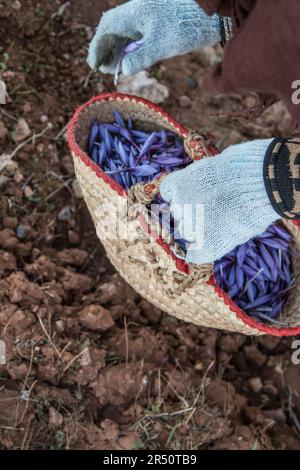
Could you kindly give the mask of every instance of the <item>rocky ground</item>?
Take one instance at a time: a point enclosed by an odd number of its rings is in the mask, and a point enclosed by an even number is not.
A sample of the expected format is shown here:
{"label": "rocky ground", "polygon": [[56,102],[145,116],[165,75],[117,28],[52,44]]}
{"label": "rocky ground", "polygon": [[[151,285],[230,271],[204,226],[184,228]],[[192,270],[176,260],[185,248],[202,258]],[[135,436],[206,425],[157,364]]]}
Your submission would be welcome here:
{"label": "rocky ground", "polygon": [[[292,340],[263,337],[257,339],[200,328],[179,321],[163,313],[139,297],[115,272],[109,263],[99,242],[74,177],[72,164],[65,138],[65,128],[76,106],[102,90],[114,90],[111,78],[90,73],[85,61],[88,43],[101,12],[118,2],[101,0],[74,1],[0,1],[0,78],[6,83],[9,95],[8,104],[0,108],[0,154],[8,154],[6,168],[0,175],[0,338],[6,342],[7,364],[0,366],[0,448],[5,449],[271,449],[300,449],[300,369],[291,362]],[[282,105],[277,104],[254,122],[237,126],[231,118],[215,116],[222,111],[239,110],[254,103],[254,97],[210,97],[202,89],[204,69],[214,61],[220,51],[205,51],[159,64],[151,72],[171,93],[163,105],[174,117],[190,128],[207,129],[214,134],[214,142],[220,148],[247,139],[281,134],[292,125]]]}

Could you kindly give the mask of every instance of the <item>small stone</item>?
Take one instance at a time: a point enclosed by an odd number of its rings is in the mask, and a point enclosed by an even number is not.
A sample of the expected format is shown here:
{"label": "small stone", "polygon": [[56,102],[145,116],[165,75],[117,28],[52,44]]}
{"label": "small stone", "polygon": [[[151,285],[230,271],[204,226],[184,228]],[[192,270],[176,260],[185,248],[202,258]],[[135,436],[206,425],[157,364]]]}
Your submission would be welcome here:
{"label": "small stone", "polygon": [[41,123],[47,123],[49,120],[48,116],[46,115],[42,115],[40,118]]}
{"label": "small stone", "polygon": [[252,108],[256,106],[258,102],[258,99],[254,96],[248,95],[243,99],[243,103],[244,105],[247,109]]}
{"label": "small stone", "polygon": [[7,168],[11,166],[13,162],[11,156],[8,154],[3,153],[3,154],[0,155],[0,172]]}
{"label": "small stone", "polygon": [[71,216],[71,212],[69,207],[67,206],[66,206],[59,212],[58,216],[58,220],[61,221],[65,222],[70,220]]}
{"label": "small stone", "polygon": [[5,82],[2,80],[0,80],[0,105],[2,105],[6,104],[7,95],[7,91]]}
{"label": "small stone", "polygon": [[16,11],[19,11],[21,9],[22,5],[20,1],[19,0],[15,0],[12,4],[12,9]]}
{"label": "small stone", "polygon": [[41,156],[44,153],[45,147],[43,143],[39,143],[36,147],[37,154],[38,152]]}
{"label": "small stone", "polygon": [[80,313],[79,320],[82,325],[87,328],[93,331],[106,331],[114,326],[115,323],[109,311],[101,306],[99,305],[90,305],[83,309]]}
{"label": "small stone", "polygon": [[187,87],[192,90],[197,88],[198,87],[198,83],[197,79],[191,76],[190,75],[187,79],[186,84],[187,82]]}
{"label": "small stone", "polygon": [[24,176],[23,175],[18,168],[16,172],[14,175],[14,181],[18,184],[19,184],[24,180]]}
{"label": "small stone", "polygon": [[23,106],[23,112],[26,114],[30,113],[31,111],[32,113],[32,106],[30,102],[26,102]]}
{"label": "small stone", "polygon": [[78,245],[80,241],[80,238],[78,233],[72,230],[69,230],[68,233],[68,240],[71,245]]}
{"label": "small stone", "polygon": [[0,189],[2,190],[6,183],[7,183],[8,179],[8,177],[3,175],[0,175]]}
{"label": "small stone", "polygon": [[186,109],[191,107],[192,105],[192,101],[189,96],[185,95],[183,95],[179,97],[179,103],[180,107]]}
{"label": "small stone", "polygon": [[11,135],[12,135],[13,140],[17,143],[18,143],[22,141],[31,135],[31,131],[28,124],[24,118],[20,118],[14,130]]}
{"label": "small stone", "polygon": [[24,225],[21,224],[17,226],[17,230],[16,231],[18,239],[21,241],[25,240],[26,236],[26,230]]}
{"label": "small stone", "polygon": [[149,100],[156,104],[161,104],[169,97],[170,93],[168,88],[163,84],[159,83],[157,79],[153,77],[150,77],[149,73],[145,71],[142,71],[132,76],[121,76],[117,89],[118,92],[128,94],[132,94]]}
{"label": "small stone", "polygon": [[84,351],[81,356],[80,361],[80,365],[83,367],[90,365],[92,361],[89,350],[88,348],[84,348],[83,351]]}
{"label": "small stone", "polygon": [[4,140],[8,133],[8,129],[7,129],[2,121],[0,121],[0,141]]}
{"label": "small stone", "polygon": [[82,199],[83,197],[82,192],[79,181],[78,180],[74,180],[73,184],[72,182],[72,187],[74,194],[75,198],[78,199]]}
{"label": "small stone", "polygon": [[217,48],[213,46],[209,46],[204,48],[203,48],[198,51],[198,56],[203,64],[204,65],[209,66],[213,66],[219,63],[222,55],[222,52]]}
{"label": "small stone", "polygon": [[24,190],[24,194],[26,198],[29,198],[33,196],[34,192],[30,186],[26,186]]}
{"label": "small stone", "polygon": [[55,323],[57,329],[60,333],[64,332],[65,328],[65,326],[63,320],[57,320]]}
{"label": "small stone", "polygon": [[263,384],[260,378],[258,377],[252,377],[254,378],[249,379],[248,383],[249,383],[250,388],[256,393],[260,392],[263,386]]}
{"label": "small stone", "polygon": [[49,409],[49,421],[48,421],[50,429],[57,429],[61,427],[63,423],[63,417],[55,408],[51,407]]}

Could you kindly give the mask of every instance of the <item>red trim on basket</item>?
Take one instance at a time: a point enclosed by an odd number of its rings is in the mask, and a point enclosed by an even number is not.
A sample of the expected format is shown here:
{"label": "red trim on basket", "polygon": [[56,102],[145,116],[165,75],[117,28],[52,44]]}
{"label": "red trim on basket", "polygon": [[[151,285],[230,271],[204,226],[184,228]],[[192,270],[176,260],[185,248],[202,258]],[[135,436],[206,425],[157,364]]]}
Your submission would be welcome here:
{"label": "red trim on basket", "polygon": [[[122,197],[127,197],[127,191],[106,174],[98,165],[94,163],[82,149],[78,145],[75,138],[75,130],[81,113],[94,103],[103,101],[128,100],[138,103],[142,103],[150,109],[164,117],[170,123],[180,132],[183,138],[187,138],[190,132],[170,116],[160,107],[142,98],[131,95],[116,93],[105,93],[94,97],[86,103],[79,107],[77,109],[67,128],[67,136],[70,149],[77,156],[89,167],[94,171],[99,178],[100,178]],[[207,284],[213,286],[216,294],[242,322],[254,329],[270,335],[279,337],[288,336],[292,336],[300,334],[300,327],[280,328],[270,327],[259,322],[249,316],[235,304],[229,296],[220,287],[217,283],[213,274]],[[171,247],[161,237],[156,234],[155,237],[156,241],[173,260],[177,269],[186,274],[189,272],[189,265],[184,260],[177,258],[175,254],[171,251]],[[143,216],[140,216],[140,223],[143,229],[153,237],[153,232]],[[218,153],[214,147],[210,145],[209,149],[211,152],[212,156]],[[293,222],[300,228],[300,219]]]}

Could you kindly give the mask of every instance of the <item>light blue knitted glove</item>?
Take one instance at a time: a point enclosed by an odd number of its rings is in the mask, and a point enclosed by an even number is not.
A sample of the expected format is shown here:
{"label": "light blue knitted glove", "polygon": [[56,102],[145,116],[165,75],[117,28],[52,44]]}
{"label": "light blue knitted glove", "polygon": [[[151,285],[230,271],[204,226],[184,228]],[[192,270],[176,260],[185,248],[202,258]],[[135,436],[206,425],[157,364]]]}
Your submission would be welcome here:
{"label": "light blue knitted glove", "polygon": [[99,69],[104,73],[114,73],[122,49],[130,42],[142,39],[144,44],[139,50],[127,56],[123,63],[123,74],[132,75],[149,67],[160,60],[187,53],[200,48],[214,44],[221,40],[220,20],[218,15],[208,16],[199,6],[195,0],[132,0],[122,5],[110,10],[103,15],[95,35],[90,45],[88,57],[88,63],[92,69]]}
{"label": "light blue knitted glove", "polygon": [[273,139],[259,140],[231,146],[219,155],[196,162],[185,169],[172,173],[161,182],[161,195],[170,205],[171,212],[178,223],[178,231],[181,237],[190,241],[186,261],[197,264],[204,264],[213,262],[228,253],[237,246],[264,232],[279,216],[272,207],[266,191],[263,176],[263,164],[266,151]]}

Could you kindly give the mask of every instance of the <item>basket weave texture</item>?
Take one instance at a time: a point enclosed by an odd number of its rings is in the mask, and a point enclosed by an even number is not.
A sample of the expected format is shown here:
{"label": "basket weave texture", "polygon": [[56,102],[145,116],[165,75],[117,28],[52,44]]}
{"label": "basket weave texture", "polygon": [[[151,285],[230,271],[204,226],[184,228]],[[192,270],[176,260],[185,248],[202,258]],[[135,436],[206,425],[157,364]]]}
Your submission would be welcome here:
{"label": "basket weave texture", "polygon": [[181,259],[176,257],[170,247],[161,238],[157,238],[147,232],[148,228],[146,216],[140,213],[127,220],[127,229],[132,235],[129,240],[118,237],[109,238],[104,236],[105,228],[113,226],[112,214],[128,201],[128,193],[101,170],[87,155],[87,139],[92,121],[96,119],[100,122],[114,122],[112,111],[117,110],[126,118],[131,117],[136,128],[148,131],[166,129],[173,131],[184,140],[187,150],[193,158],[208,156],[204,151],[208,149],[214,153],[212,148],[201,145],[190,132],[173,119],[159,107],[145,100],[133,96],[106,93],[92,99],[77,110],[68,128],[68,141],[72,153],[76,175],[81,187],[83,196],[96,228],[97,234],[105,248],[107,255],[112,263],[126,281],[147,300],[159,308],[179,319],[202,326],[217,328],[249,335],[258,335],[267,334],[275,336],[289,336],[300,334],[300,278],[299,274],[300,234],[299,227],[289,220],[282,222],[293,235],[293,261],[296,281],[281,319],[286,323],[286,327],[267,326],[254,320],[244,313],[218,286],[206,266],[203,277]]}

